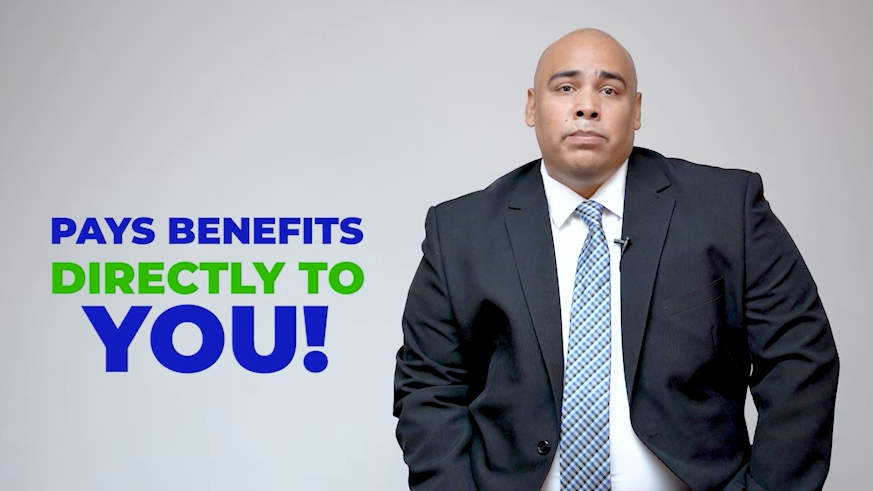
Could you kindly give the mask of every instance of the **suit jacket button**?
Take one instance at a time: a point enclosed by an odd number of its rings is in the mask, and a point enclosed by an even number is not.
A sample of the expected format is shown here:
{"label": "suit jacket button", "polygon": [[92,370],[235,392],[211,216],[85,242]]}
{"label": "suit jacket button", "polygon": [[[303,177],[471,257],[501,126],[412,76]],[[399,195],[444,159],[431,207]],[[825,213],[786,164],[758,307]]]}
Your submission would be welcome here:
{"label": "suit jacket button", "polygon": [[545,455],[549,453],[551,448],[549,442],[544,440],[545,441],[540,441],[537,445],[537,452],[541,455]]}

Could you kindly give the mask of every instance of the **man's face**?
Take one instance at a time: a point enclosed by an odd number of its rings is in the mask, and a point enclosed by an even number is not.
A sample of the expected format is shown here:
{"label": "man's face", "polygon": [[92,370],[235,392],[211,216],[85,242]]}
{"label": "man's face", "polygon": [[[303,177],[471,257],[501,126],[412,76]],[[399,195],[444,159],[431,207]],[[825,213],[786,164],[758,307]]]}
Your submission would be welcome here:
{"label": "man's face", "polygon": [[619,168],[632,151],[635,130],[640,128],[641,95],[636,92],[635,74],[631,59],[618,43],[601,33],[577,33],[568,35],[552,45],[541,58],[537,71],[534,88],[529,90],[525,116],[526,123],[535,128],[536,135],[549,175],[586,197],[590,197],[603,182]]}

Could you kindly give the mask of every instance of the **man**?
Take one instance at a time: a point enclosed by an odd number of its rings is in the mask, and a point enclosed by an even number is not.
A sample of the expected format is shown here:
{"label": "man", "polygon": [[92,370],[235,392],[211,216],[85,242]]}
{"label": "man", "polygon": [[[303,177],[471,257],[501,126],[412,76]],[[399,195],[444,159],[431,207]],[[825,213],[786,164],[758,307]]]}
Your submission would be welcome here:
{"label": "man", "polygon": [[[633,146],[634,131],[641,127],[641,103],[633,60],[619,43],[602,31],[583,29],[559,39],[542,54],[527,101],[525,121],[534,128],[543,157],[504,176],[484,190],[429,209],[421,263],[411,286],[403,320],[404,343],[397,356],[394,414],[399,418],[397,432],[414,490],[753,490],[820,490],[829,467],[838,360],[830,328],[812,278],[789,235],[769,209],[758,174],[696,165]],[[751,389],[759,414],[754,443],[750,444],[743,412],[747,386]]]}

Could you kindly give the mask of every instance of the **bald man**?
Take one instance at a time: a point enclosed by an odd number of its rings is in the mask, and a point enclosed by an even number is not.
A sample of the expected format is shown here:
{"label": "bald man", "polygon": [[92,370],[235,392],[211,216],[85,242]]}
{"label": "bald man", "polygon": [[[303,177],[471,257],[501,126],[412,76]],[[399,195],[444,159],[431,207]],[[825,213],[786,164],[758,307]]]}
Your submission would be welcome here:
{"label": "bald man", "polygon": [[[839,363],[829,324],[813,281],[795,245],[764,199],[760,176],[750,172],[702,166],[633,146],[634,132],[641,126],[641,96],[632,57],[614,38],[598,30],[585,29],[564,36],[549,47],[540,58],[525,109],[525,123],[534,128],[542,157],[505,175],[484,190],[432,207],[427,213],[423,257],[410,288],[403,320],[404,343],[397,355],[394,414],[398,417],[397,436],[408,467],[411,490],[551,491],[821,490],[829,467],[834,408]],[[754,443],[750,443],[743,410],[749,386],[759,413]]]}

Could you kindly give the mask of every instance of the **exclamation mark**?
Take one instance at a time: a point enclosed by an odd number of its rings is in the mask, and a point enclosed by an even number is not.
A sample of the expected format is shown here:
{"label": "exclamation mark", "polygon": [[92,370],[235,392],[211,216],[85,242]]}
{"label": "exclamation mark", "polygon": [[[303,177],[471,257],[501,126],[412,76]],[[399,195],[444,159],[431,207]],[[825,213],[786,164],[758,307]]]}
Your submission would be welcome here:
{"label": "exclamation mark", "polygon": [[[303,308],[307,347],[324,347],[325,342],[327,311],[328,306],[304,306]],[[305,355],[303,362],[306,369],[313,373],[318,373],[323,371],[327,367],[328,361],[326,356],[322,351],[314,350]]]}

